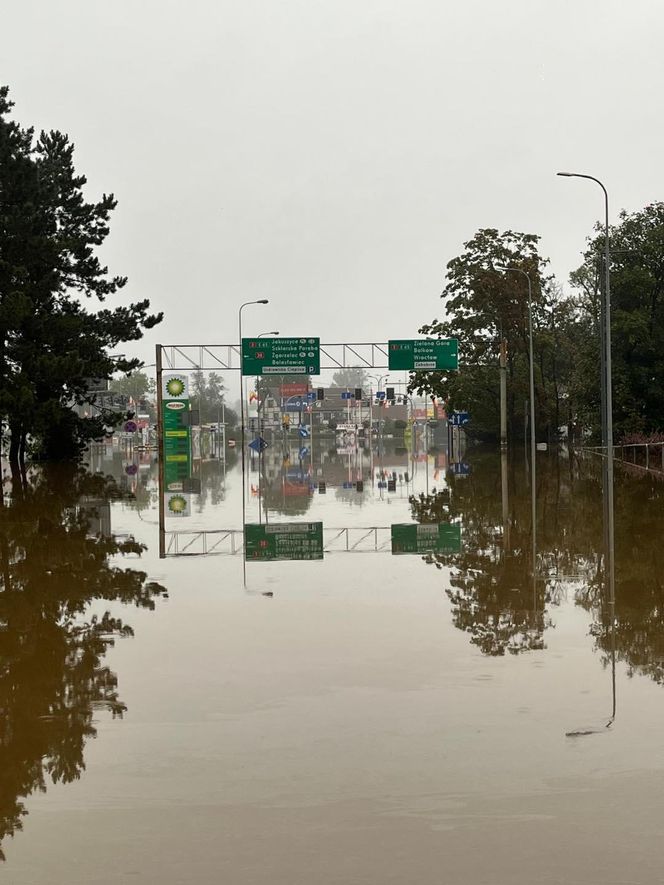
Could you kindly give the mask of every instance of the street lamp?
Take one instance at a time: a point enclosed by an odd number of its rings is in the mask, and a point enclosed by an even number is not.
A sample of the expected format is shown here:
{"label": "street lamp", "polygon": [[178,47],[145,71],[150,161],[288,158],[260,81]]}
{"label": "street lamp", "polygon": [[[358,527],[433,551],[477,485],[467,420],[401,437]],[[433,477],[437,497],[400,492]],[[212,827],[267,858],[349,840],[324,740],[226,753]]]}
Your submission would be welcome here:
{"label": "street lamp", "polygon": [[245,442],[244,392],[243,386],[242,365],[242,310],[247,306],[255,304],[269,304],[268,299],[259,299],[252,301],[246,302],[240,305],[238,312],[239,346],[240,365],[241,423],[241,446],[242,452],[241,456],[242,476],[242,506],[243,528],[243,582],[246,590],[246,527],[245,475],[246,469]]}
{"label": "street lamp", "polygon": [[[496,266],[495,269],[506,272],[516,272],[522,274],[526,279],[528,287],[529,333],[529,377],[530,399],[530,439],[531,461],[531,491],[536,489],[536,442],[535,409],[534,366],[533,334],[532,329],[532,286],[529,274],[521,268],[513,266]],[[535,570],[535,563],[536,511],[536,502],[534,492],[531,496],[531,511],[533,542],[533,574]]]}
{"label": "street lamp", "polygon": [[[269,304],[268,298],[246,302],[240,305],[238,313],[239,343],[240,369],[242,370],[242,310],[247,306],[255,304]],[[244,443],[244,394],[242,382],[242,371],[240,377],[241,385],[241,430],[242,452],[242,468],[244,477],[245,462]]]}
{"label": "street lamp", "polygon": [[600,186],[604,194],[605,214],[604,230],[605,234],[605,249],[604,262],[605,277],[603,309],[604,318],[603,335],[603,383],[605,394],[605,402],[603,418],[603,440],[607,450],[605,477],[606,482],[605,497],[606,519],[607,528],[606,535],[606,551],[610,613],[614,618],[615,594],[614,531],[613,447],[612,385],[611,342],[610,268],[609,215],[609,206],[608,193],[603,183],[596,177],[586,174],[566,172],[558,172],[557,176],[582,178],[593,181]]}
{"label": "street lamp", "polygon": [[[256,378],[256,393],[257,401],[258,423],[258,433],[262,438],[261,412],[260,407],[261,401],[259,385],[259,375]],[[267,332],[259,333],[257,338],[269,336],[277,336],[281,333],[278,331],[269,331]]]}

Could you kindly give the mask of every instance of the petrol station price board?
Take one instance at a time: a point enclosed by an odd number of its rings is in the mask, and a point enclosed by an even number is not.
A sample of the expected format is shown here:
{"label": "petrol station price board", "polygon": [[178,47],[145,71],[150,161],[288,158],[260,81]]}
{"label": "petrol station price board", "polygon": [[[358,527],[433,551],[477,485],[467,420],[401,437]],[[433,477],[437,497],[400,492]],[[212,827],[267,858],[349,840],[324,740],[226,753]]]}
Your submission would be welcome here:
{"label": "petrol station price board", "polygon": [[458,339],[416,339],[414,340],[389,340],[388,345],[388,369],[393,370],[417,371],[422,370],[458,370]]}
{"label": "petrol station price board", "polygon": [[245,534],[246,544],[245,553],[247,561],[302,560],[323,560],[323,522],[312,523],[256,524],[245,524]]}
{"label": "petrol station price board", "polygon": [[162,423],[164,466],[164,483],[167,491],[177,491],[182,489],[183,483],[191,474],[191,437],[189,425],[184,423],[183,416],[190,411],[188,380],[186,374],[163,374],[162,379]]}
{"label": "petrol station price board", "polygon": [[461,523],[424,524],[410,523],[408,524],[391,524],[391,536],[392,554],[421,554],[432,553],[451,554],[461,552]]}
{"label": "petrol station price board", "polygon": [[251,376],[277,374],[289,374],[316,375],[320,373],[320,339],[316,337],[301,338],[242,338],[242,375]]}

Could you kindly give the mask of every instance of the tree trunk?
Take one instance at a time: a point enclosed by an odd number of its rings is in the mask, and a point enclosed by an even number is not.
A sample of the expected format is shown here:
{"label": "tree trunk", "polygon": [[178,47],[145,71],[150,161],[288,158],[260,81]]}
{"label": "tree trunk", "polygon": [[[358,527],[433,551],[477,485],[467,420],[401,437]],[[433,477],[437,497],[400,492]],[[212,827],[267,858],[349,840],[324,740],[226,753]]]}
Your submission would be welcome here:
{"label": "tree trunk", "polygon": [[10,441],[9,458],[10,464],[18,464],[20,456],[20,447],[22,431],[20,425],[14,423],[10,423]]}
{"label": "tree trunk", "polygon": [[20,432],[19,449],[19,460],[20,464],[24,467],[25,463],[25,458],[27,439],[27,433],[22,427]]}

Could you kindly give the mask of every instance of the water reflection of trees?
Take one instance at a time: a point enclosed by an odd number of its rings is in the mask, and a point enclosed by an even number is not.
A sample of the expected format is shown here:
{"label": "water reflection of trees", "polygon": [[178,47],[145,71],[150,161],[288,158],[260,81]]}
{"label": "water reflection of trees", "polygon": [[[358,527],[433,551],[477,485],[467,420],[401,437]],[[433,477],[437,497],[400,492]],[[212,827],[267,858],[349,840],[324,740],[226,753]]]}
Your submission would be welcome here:
{"label": "water reflection of trees", "polygon": [[544,647],[544,630],[554,626],[552,612],[567,593],[592,616],[589,629],[608,666],[614,641],[617,659],[626,662],[629,674],[640,672],[664,684],[664,545],[659,542],[664,501],[664,485],[645,477],[616,473],[616,602],[614,635],[608,628],[608,613],[603,594],[603,533],[600,459],[546,456],[537,463],[537,582],[533,583],[529,481],[524,462],[511,464],[508,474],[509,518],[504,522],[499,454],[474,454],[471,475],[463,478],[448,477],[449,488],[410,498],[412,517],[419,522],[443,522],[459,518],[463,525],[463,548],[461,554],[424,556],[428,563],[451,568],[448,593],[455,625],[470,634],[472,642],[489,656]]}
{"label": "water reflection of trees", "polygon": [[439,523],[461,516],[463,527],[463,553],[451,555],[429,554],[423,559],[441,569],[443,565],[451,566],[450,585],[446,590],[452,605],[452,616],[454,625],[469,634],[471,643],[477,645],[486,655],[503,655],[507,651],[514,653],[544,648],[545,613],[539,591],[532,582],[529,521],[527,529],[520,519],[515,519],[509,527],[510,549],[506,549],[507,531],[502,532],[501,515],[500,472],[496,489],[494,475],[480,468],[472,477],[429,495],[412,496],[410,500],[413,518],[418,522]]}
{"label": "water reflection of trees", "polygon": [[152,609],[157,598],[167,595],[164,587],[148,580],[145,572],[108,563],[112,555],[139,555],[145,547],[130,539],[122,540],[90,532],[98,507],[118,492],[112,482],[100,476],[86,474],[73,468],[64,472],[44,470],[26,482],[15,476],[11,489],[5,487],[0,515],[0,755],[0,843],[22,827],[22,817],[27,813],[24,801],[34,791],[45,791],[47,782],[69,782],[79,777],[85,766],[83,753],[86,741],[96,735],[93,716],[102,709],[120,717],[126,708],[118,693],[117,677],[104,663],[105,653],[118,637],[132,635],[132,628],[98,604],[117,602]]}
{"label": "water reflection of trees", "polygon": [[581,596],[577,601],[594,613],[596,623],[593,630],[598,648],[602,651],[604,664],[608,666],[614,641],[617,660],[625,662],[630,676],[639,673],[648,676],[660,684],[664,684],[664,546],[661,542],[662,513],[664,509],[664,485],[646,476],[635,474],[629,475],[619,470],[616,474],[615,500],[616,504],[616,598],[614,636],[605,627],[606,617],[594,596]]}

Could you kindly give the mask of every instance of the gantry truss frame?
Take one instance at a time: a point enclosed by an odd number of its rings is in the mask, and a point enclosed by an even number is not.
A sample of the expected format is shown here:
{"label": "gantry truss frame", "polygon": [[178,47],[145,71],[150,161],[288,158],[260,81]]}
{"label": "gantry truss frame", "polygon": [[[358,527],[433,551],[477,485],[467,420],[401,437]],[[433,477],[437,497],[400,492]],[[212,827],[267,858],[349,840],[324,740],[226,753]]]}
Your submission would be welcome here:
{"label": "gantry truss frame", "polygon": [[[164,371],[241,371],[241,356],[240,345],[236,344],[200,345],[156,345],[157,353],[157,365]],[[328,369],[335,370],[342,368],[365,368],[388,369],[388,342],[372,343],[364,343],[329,343],[320,345],[320,365],[321,371]]]}
{"label": "gantry truss frame", "polygon": [[[186,530],[165,530],[164,547],[166,557],[173,556],[232,555],[241,554],[243,550],[243,529]],[[391,526],[371,526],[367,527],[323,527],[323,549],[325,554],[340,553],[391,553]]]}

